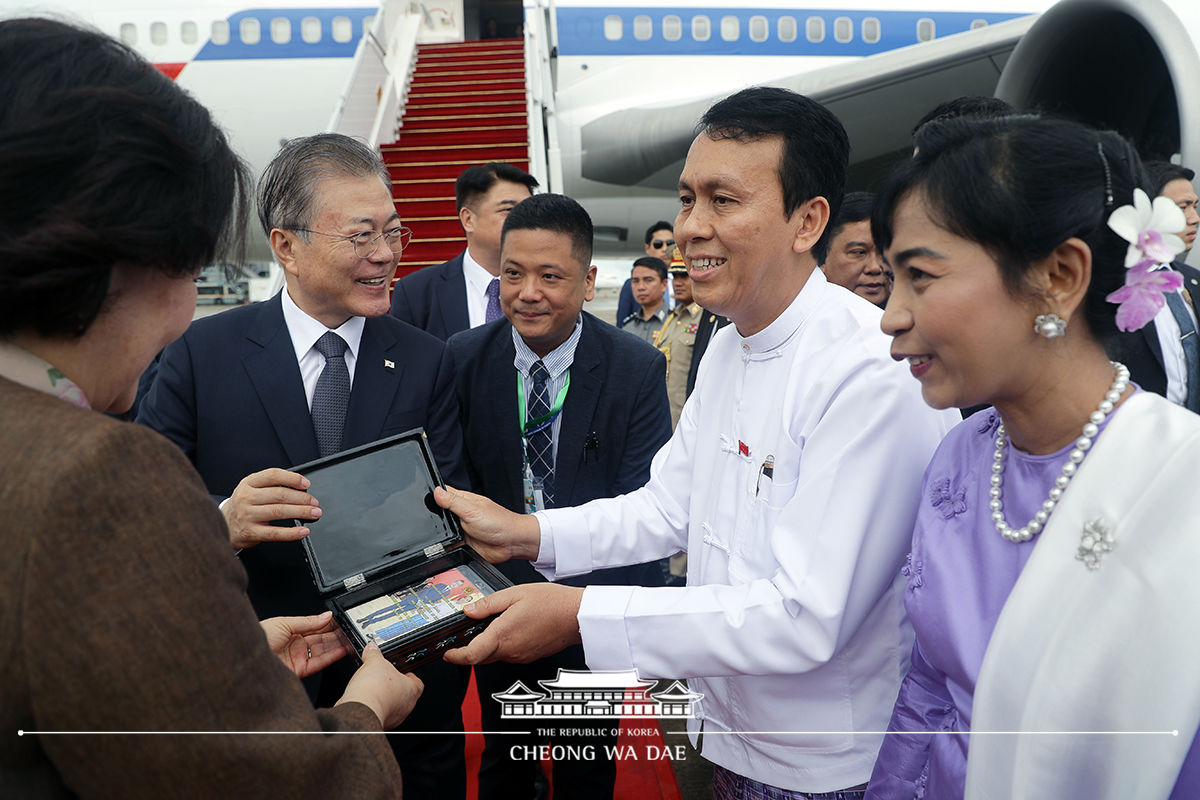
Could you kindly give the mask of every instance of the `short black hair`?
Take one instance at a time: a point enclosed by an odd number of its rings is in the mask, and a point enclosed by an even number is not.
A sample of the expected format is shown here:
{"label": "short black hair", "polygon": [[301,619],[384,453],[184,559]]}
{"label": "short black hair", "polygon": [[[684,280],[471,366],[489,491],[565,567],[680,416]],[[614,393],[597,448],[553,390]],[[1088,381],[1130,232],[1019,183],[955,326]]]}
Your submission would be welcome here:
{"label": "short black hair", "polygon": [[194,274],[222,254],[241,263],[248,209],[248,174],[208,110],[133,50],[100,32],[46,19],[25,18],[0,21],[0,187],[0,294],[0,338],[24,330],[48,337],[80,337],[93,322],[108,297],[111,271],[116,264],[180,277]]}
{"label": "short black hair", "polygon": [[658,275],[660,279],[665,281],[667,278],[667,265],[660,258],[653,256],[644,256],[637,259],[633,262],[631,270],[638,267],[644,267],[655,271]]}
{"label": "short black hair", "polygon": [[546,230],[569,236],[572,242],[572,253],[586,270],[591,261],[593,242],[593,223],[586,210],[576,201],[564,195],[551,193],[535,195],[517,205],[508,214],[501,230],[501,248],[510,230]]}
{"label": "short black hair", "polygon": [[974,119],[993,119],[1012,115],[1018,112],[1011,104],[999,98],[988,96],[972,95],[959,97],[939,104],[929,111],[912,128],[912,136],[927,123],[937,119],[965,118]]}
{"label": "short black hair", "polygon": [[874,194],[867,192],[849,192],[843,198],[837,216],[833,218],[827,227],[825,233],[814,247],[813,252],[818,264],[824,264],[828,256],[829,248],[833,240],[847,224],[870,219],[874,201]]}
{"label": "short black hair", "polygon": [[469,167],[460,174],[456,180],[455,185],[456,211],[461,212],[462,208],[471,204],[484,195],[500,180],[526,186],[532,194],[539,185],[539,181],[524,170],[504,162],[487,162],[489,163]]}
{"label": "short black hair", "polygon": [[673,227],[672,223],[661,220],[648,227],[645,233],[644,244],[646,245],[650,245],[654,238],[653,234],[661,230],[671,231],[673,236]]}
{"label": "short black hair", "polygon": [[1196,173],[1190,168],[1163,161],[1148,161],[1144,164],[1148,178],[1148,193],[1151,198],[1160,195],[1167,184],[1175,180],[1182,179],[1192,182]]}
{"label": "short black hair", "polygon": [[757,141],[777,134],[783,138],[783,153],[778,169],[783,197],[783,213],[786,220],[803,203],[817,196],[825,197],[830,206],[830,217],[836,216],[845,188],[848,167],[849,141],[842,123],[823,105],[805,96],[786,89],[760,86],[744,89],[714,104],[701,118],[698,129],[714,140]]}
{"label": "short black hair", "polygon": [[1114,207],[1132,203],[1133,190],[1147,186],[1145,171],[1133,146],[1117,133],[1097,130],[1066,120],[1020,115],[991,120],[949,119],[929,123],[919,154],[898,164],[880,189],[872,216],[872,234],[879,252],[886,252],[893,240],[893,218],[900,201],[917,194],[924,200],[934,222],[948,231],[983,246],[997,263],[1006,289],[1012,297],[1033,296],[1026,277],[1032,265],[1071,237],[1079,237],[1092,252],[1092,275],[1082,309],[1087,328],[1102,343],[1115,332],[1115,307],[1104,298],[1124,283],[1127,242],[1110,230],[1106,222]]}

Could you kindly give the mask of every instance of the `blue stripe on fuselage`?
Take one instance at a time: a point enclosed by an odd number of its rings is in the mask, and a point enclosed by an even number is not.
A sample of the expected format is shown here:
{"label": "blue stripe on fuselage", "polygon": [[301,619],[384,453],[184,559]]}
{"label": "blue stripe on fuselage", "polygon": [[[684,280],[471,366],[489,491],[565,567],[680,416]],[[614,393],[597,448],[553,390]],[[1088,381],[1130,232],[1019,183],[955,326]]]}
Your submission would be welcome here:
{"label": "blue stripe on fuselage", "polygon": [[[557,9],[558,53],[564,56],[696,55],[781,56],[866,56],[918,43],[918,20],[933,20],[937,38],[969,30],[973,21],[982,20],[989,25],[1026,15],[1014,13],[891,11],[811,9],[697,8],[640,8],[595,6]],[[814,17],[824,19],[824,40],[819,42],[810,41],[806,36],[807,21]],[[670,42],[663,36],[663,18],[677,16],[681,22],[681,36]],[[750,19],[757,16],[767,20],[767,37],[758,43],[750,39]],[[863,40],[862,21],[868,18],[878,20],[880,38],[872,44]],[[779,38],[779,20],[784,17],[795,19],[795,40],[786,43]],[[622,36],[616,40],[605,38],[604,19],[611,16],[621,18]],[[709,18],[709,38],[705,41],[693,39],[693,19],[701,16]],[[845,17],[852,22],[852,35],[846,43],[835,39],[835,21]],[[738,19],[738,37],[731,42],[722,37],[722,18],[731,17]],[[651,35],[642,41],[634,37],[635,17],[648,17],[651,22]]]}
{"label": "blue stripe on fuselage", "polygon": [[[193,60],[303,59],[308,58],[352,58],[363,34],[363,20],[378,13],[377,7],[357,7],[353,8],[296,8],[248,9],[229,16],[229,42],[220,45],[207,41]],[[292,25],[288,42],[280,43],[272,42],[270,25],[273,18],[287,18]],[[302,20],[307,17],[317,18],[321,24],[321,39],[312,43],[304,41],[301,34]],[[252,44],[244,43],[241,38],[241,22],[249,17],[259,20],[259,42]],[[336,42],[332,34],[332,20],[337,17],[347,17],[351,23],[351,34],[348,42]]]}

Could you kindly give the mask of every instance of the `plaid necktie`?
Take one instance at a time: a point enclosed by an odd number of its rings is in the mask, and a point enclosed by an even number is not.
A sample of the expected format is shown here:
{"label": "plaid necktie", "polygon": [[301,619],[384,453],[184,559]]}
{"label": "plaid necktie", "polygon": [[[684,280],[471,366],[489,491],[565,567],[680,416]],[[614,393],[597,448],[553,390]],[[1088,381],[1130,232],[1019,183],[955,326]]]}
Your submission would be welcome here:
{"label": "plaid necktie", "polygon": [[486,290],[488,300],[485,315],[485,322],[491,322],[499,318],[503,315],[499,301],[499,278],[493,278],[489,283]]}
{"label": "plaid necktie", "polygon": [[[541,430],[528,434],[525,440],[526,456],[535,479],[540,478],[543,486],[543,498],[545,507],[552,507],[553,475],[553,449],[552,424],[547,424]],[[533,391],[530,395],[527,414],[527,419],[534,419],[548,415],[550,411],[550,398],[547,384],[549,373],[542,361],[538,360],[530,367],[530,376]]]}
{"label": "plaid necktie", "polygon": [[1200,344],[1195,326],[1179,292],[1171,291],[1165,293],[1166,302],[1180,329],[1180,341],[1185,360],[1187,387],[1185,406],[1191,411],[1200,412]]}
{"label": "plaid necktie", "polygon": [[344,354],[349,345],[337,334],[329,330],[313,345],[326,360],[324,368],[318,378],[313,397],[311,416],[320,456],[324,457],[340,451],[342,447],[343,432],[351,385]]}

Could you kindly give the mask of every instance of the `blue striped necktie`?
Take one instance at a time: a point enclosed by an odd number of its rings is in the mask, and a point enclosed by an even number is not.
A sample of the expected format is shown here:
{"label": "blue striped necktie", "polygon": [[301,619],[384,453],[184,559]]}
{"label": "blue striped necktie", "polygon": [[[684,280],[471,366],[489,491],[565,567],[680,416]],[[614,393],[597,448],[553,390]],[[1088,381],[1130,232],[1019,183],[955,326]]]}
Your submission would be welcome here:
{"label": "blue striped necktie", "polygon": [[[533,476],[542,480],[544,507],[551,507],[553,503],[552,499],[553,487],[553,449],[552,424],[547,424],[543,429],[526,436],[526,454]],[[543,362],[539,359],[530,367],[530,378],[533,390],[529,399],[527,414],[527,419],[534,419],[548,415],[550,411],[550,400],[547,382],[550,376]]]}

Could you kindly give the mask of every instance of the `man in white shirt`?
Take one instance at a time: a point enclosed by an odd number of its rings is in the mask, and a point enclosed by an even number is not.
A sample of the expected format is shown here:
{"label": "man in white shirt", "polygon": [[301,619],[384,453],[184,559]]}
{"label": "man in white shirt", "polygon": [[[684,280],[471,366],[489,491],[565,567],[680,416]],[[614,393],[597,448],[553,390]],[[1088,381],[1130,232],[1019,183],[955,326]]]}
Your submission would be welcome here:
{"label": "man in white shirt", "polygon": [[687,585],[681,588],[522,586],[493,595],[470,610],[473,617],[503,612],[479,638],[446,658],[463,664],[498,659],[521,661],[581,640],[590,669],[638,671],[641,678],[683,677],[702,695],[688,731],[703,756],[715,762],[714,796],[800,797],[840,791],[852,799],[864,791],[888,718],[912,645],[904,616],[900,569],[909,546],[922,472],[941,437],[958,415],[928,409],[904,366],[891,360],[876,306],[826,281],[811,253],[843,192],[849,147],[843,127],[825,107],[785,89],[744,89],[706,112],[679,181],[681,208],[674,231],[693,282],[695,301],[734,322],[716,334],[671,441],[656,455],[647,486],[620,497],[523,517],[462,492],[438,492],[439,501],[458,513],[476,548],[490,559],[527,558],[554,579],[589,569],[689,552]]}
{"label": "man in white shirt", "polygon": [[476,327],[503,316],[499,305],[500,235],[504,221],[513,207],[530,196],[538,184],[537,178],[514,166],[500,161],[470,167],[460,174],[455,183],[456,205],[467,243],[466,250],[449,261],[422,269],[397,281],[393,291],[390,314],[446,341],[454,333]]}

